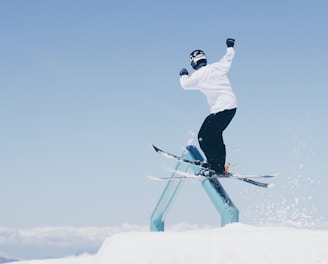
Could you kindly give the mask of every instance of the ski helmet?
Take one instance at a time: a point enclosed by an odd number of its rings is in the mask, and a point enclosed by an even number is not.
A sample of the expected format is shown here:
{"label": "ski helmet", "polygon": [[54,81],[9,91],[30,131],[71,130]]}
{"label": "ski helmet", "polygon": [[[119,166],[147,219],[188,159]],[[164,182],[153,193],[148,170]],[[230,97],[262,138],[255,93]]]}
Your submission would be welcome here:
{"label": "ski helmet", "polygon": [[194,50],[190,55],[190,62],[192,67],[196,70],[198,70],[200,67],[208,65],[207,64],[207,59],[205,53],[201,50]]}

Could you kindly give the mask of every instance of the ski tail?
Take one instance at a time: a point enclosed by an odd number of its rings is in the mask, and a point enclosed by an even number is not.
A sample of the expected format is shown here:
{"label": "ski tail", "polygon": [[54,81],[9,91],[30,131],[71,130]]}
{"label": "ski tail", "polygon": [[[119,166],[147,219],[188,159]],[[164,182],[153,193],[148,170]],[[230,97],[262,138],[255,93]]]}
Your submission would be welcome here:
{"label": "ski tail", "polygon": [[249,183],[259,187],[268,188],[273,188],[275,185],[272,183],[265,183],[257,181],[247,178],[235,178],[241,181]]}

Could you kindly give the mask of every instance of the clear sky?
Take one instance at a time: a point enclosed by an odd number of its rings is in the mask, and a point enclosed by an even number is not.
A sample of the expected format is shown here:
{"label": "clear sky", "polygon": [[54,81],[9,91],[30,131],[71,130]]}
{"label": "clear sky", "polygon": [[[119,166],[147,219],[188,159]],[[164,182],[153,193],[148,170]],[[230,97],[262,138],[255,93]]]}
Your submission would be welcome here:
{"label": "clear sky", "polygon": [[[107,226],[125,223],[146,225],[166,183],[148,181],[147,175],[168,176],[175,164],[152,152],[148,145],[152,143],[179,155],[190,140],[197,146],[196,136],[201,123],[209,112],[205,97],[200,92],[184,92],[179,85],[179,70],[185,67],[192,73],[187,57],[193,49],[204,49],[210,63],[220,59],[226,51],[225,41],[227,37],[236,38],[236,55],[229,77],[239,102],[238,113],[225,133],[229,161],[240,165],[232,170],[241,173],[263,173],[280,172],[279,178],[275,179],[276,189],[262,190],[237,181],[226,180],[222,183],[239,209],[242,222],[255,223],[270,221],[310,219],[324,221],[328,219],[327,178],[326,166],[327,162],[328,67],[327,0],[303,1],[206,1],[155,1],[141,0],[137,1],[33,0],[1,0],[0,5],[0,182],[0,227],[27,227],[60,225],[83,226]],[[219,224],[216,211],[198,182],[194,181],[185,184],[176,203],[167,217],[169,223],[186,222],[200,224]]]}

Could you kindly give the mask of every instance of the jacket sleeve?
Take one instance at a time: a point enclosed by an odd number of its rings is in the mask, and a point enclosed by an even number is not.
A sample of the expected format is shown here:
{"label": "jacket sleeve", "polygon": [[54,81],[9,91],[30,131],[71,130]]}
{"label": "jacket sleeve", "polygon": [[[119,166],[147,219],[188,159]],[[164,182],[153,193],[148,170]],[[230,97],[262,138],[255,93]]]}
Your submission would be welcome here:
{"label": "jacket sleeve", "polygon": [[225,74],[228,72],[231,66],[233,58],[234,58],[235,52],[234,48],[232,47],[228,47],[227,50],[226,54],[217,62],[212,64],[214,67],[215,68]]}
{"label": "jacket sleeve", "polygon": [[196,72],[190,76],[188,75],[184,75],[180,77],[180,83],[181,87],[185,90],[197,90],[200,89],[196,86],[198,86],[199,77],[198,79]]}

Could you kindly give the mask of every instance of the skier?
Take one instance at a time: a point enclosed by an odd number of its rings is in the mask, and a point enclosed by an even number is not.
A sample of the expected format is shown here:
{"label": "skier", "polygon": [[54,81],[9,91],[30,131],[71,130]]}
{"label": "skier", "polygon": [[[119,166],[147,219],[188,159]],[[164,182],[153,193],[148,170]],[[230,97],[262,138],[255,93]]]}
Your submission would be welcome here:
{"label": "skier", "polygon": [[226,173],[225,168],[226,154],[226,150],[223,138],[223,132],[227,127],[235,115],[237,107],[237,100],[227,76],[229,70],[235,53],[234,48],[235,39],[229,38],[226,40],[227,52],[218,62],[211,64],[207,64],[207,59],[205,53],[201,50],[196,50],[190,53],[190,61],[192,68],[197,70],[190,75],[185,68],[180,71],[180,84],[184,90],[200,90],[207,98],[208,103],[210,107],[210,115],[207,116],[199,130],[198,137],[199,144],[205,155],[206,156],[209,170],[203,170],[199,173],[204,176],[212,176],[214,172],[219,175]]}

